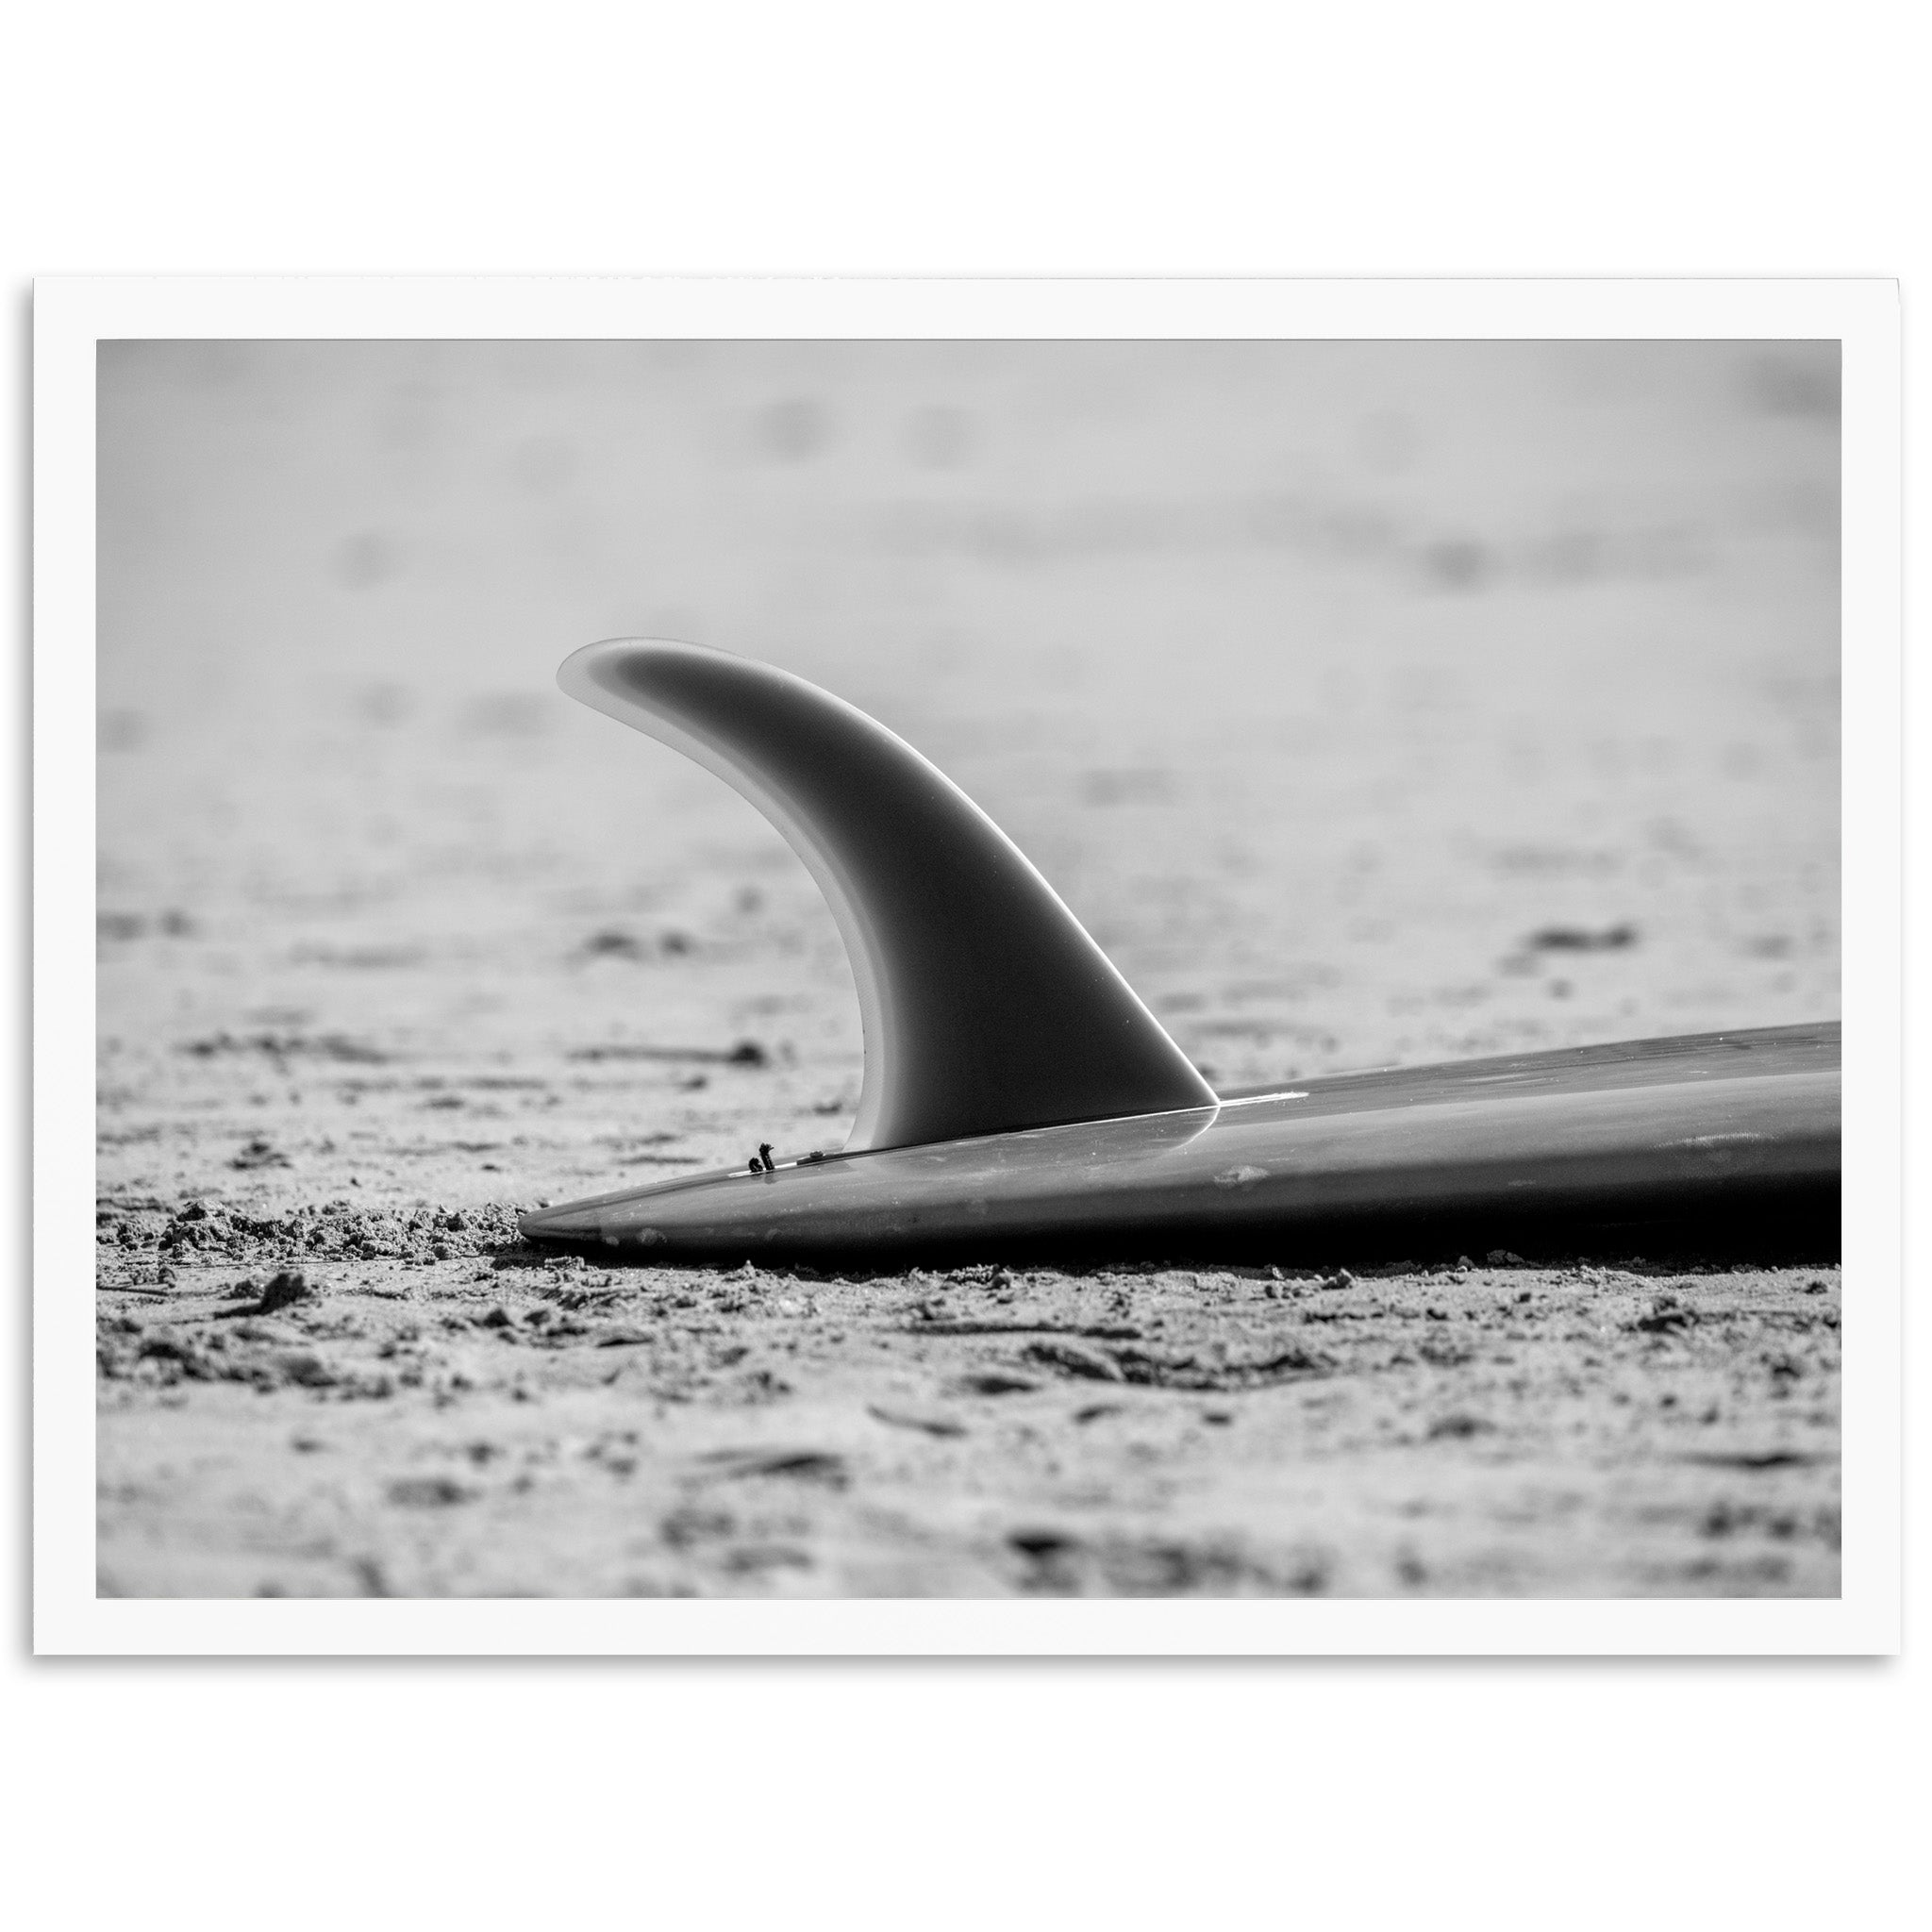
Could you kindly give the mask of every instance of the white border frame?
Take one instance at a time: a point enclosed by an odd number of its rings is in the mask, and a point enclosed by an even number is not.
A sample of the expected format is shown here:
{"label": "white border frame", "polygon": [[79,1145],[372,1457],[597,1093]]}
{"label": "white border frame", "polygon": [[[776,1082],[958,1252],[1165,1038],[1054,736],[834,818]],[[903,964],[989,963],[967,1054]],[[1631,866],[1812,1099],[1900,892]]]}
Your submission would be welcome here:
{"label": "white border frame", "polygon": [[[1897,1652],[1901,1619],[1901,891],[1900,316],[1891,280],[907,280],[61,277],[37,284],[35,317],[35,1084],[34,1649],[40,1655],[1869,1655]],[[93,1157],[94,570],[95,343],[111,339],[582,339],[648,337],[806,338],[1837,338],[1843,343],[1843,770],[1845,1091],[1844,1570],[1840,1600],[1316,1602],[122,1600],[95,1598],[92,1241]]]}

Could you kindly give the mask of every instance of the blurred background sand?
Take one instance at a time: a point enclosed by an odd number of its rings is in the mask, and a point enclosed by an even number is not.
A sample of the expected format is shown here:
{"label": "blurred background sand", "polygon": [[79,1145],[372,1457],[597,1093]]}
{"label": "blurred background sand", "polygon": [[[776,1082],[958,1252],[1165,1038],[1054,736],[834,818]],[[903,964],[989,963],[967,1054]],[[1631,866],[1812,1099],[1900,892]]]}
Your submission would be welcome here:
{"label": "blurred background sand", "polygon": [[[179,912],[235,947],[239,980],[335,931],[414,963],[383,974],[473,995],[464,1024],[523,1033],[538,1015],[491,996],[614,920],[750,940],[746,882],[808,957],[774,992],[839,979],[843,965],[809,882],[758,819],[707,775],[557,695],[554,664],[578,642],[620,633],[688,637],[786,664],[885,719],[953,774],[1032,855],[1196,1056],[1230,1082],[1494,1048],[1830,1016],[1837,1005],[1837,474],[1835,344],[125,343],[101,356],[101,905],[111,916]],[[577,978],[555,1024],[596,1034],[652,1025],[652,982]],[[1636,928],[1633,947],[1524,959],[1523,941],[1550,925]],[[358,997],[357,1024],[420,1024],[419,1000]],[[827,984],[822,1024],[856,1056],[856,1008]],[[314,958],[295,1004],[328,1009],[336,978]],[[204,1016],[236,1018],[234,986]]]}
{"label": "blurred background sand", "polygon": [[[858,1008],[831,918],[777,835],[714,778],[557,693],[555,665],[583,641],[624,633],[688,638],[770,659],[839,691],[929,755],[1016,838],[1209,1076],[1228,1088],[1397,1061],[1836,1016],[1839,1008],[1838,376],[1836,343],[120,342],[99,358],[101,1186],[108,1215],[137,1228],[197,1199],[275,1213],[330,1199],[458,1206],[542,1200],[841,1140],[858,1087]],[[148,1409],[126,1454],[147,1466],[175,1425]]]}

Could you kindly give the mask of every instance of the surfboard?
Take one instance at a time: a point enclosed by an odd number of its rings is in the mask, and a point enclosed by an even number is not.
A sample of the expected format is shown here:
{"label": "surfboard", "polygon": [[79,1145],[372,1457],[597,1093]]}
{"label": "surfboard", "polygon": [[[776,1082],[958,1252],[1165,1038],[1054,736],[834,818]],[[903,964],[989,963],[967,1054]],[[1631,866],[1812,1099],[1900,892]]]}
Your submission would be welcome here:
{"label": "surfboard", "polygon": [[1690,1036],[1326,1077],[1267,1092],[1217,1095],[1032,865],[977,807],[912,748],[858,708],[779,669],[703,645],[619,639],[574,654],[558,674],[566,692],[704,762],[756,804],[790,841],[823,889],[851,956],[864,1031],[866,1070],[854,1128],[845,1144],[731,1172],[678,1177],[525,1214],[524,1233],[623,1258],[672,1261],[955,1258],[977,1253],[1068,1254],[1092,1259],[1245,1254],[1285,1264],[1487,1252],[1835,1255],[1839,1233],[1840,1041],[1839,1023]]}

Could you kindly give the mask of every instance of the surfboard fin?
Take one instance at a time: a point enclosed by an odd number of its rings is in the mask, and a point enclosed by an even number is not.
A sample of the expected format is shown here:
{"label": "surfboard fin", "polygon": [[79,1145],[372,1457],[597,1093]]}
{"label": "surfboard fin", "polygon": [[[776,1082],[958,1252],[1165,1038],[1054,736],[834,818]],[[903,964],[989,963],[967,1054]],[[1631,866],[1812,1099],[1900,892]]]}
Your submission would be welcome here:
{"label": "surfboard fin", "polygon": [[610,640],[578,650],[560,666],[558,682],[569,695],[686,754],[728,782],[774,824],[817,879],[844,940],[858,993],[864,1039],[864,1078],[849,1151],[908,1145],[1074,1122],[1215,1105],[1212,1091],[1037,870],[977,806],[918,752],[858,708],[782,669],[710,647],[658,640]]}

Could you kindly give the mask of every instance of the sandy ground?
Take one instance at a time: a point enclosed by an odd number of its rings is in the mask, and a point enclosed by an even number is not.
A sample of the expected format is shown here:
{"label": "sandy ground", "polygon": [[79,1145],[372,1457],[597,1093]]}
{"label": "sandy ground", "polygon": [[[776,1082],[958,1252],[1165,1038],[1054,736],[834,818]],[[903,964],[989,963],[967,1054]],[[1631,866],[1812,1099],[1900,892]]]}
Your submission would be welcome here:
{"label": "sandy ground", "polygon": [[857,1006],[831,921],[783,843],[717,781],[554,693],[555,661],[599,634],[682,634],[774,658],[850,696],[930,754],[1015,835],[1209,1075],[1229,1088],[1389,1063],[1838,1013],[1835,401],[1828,367],[1803,346],[1484,351],[1047,349],[658,348],[129,349],[103,364],[99,1048],[100,1589],[112,1593],[836,1593],[1829,1594],[1838,1590],[1838,1271],[1688,1271],[1597,1254],[1557,1270],[1480,1256],[1446,1273],[1186,1268],[890,1275],[600,1270],[521,1246],[513,1208],[841,1141],[858,1088]]}
{"label": "sandy ground", "polygon": [[502,1254],[495,1260],[306,1264],[303,1299],[242,1290],[233,1268],[177,1265],[163,1295],[103,1294],[102,1590],[167,1594],[934,1594],[1082,1593],[1568,1595],[1834,1593],[1838,1577],[1836,1272],[1646,1276],[1613,1268],[1477,1268],[1348,1281],[1220,1272],[973,1273],[856,1281],[793,1273],[608,1272]]}

